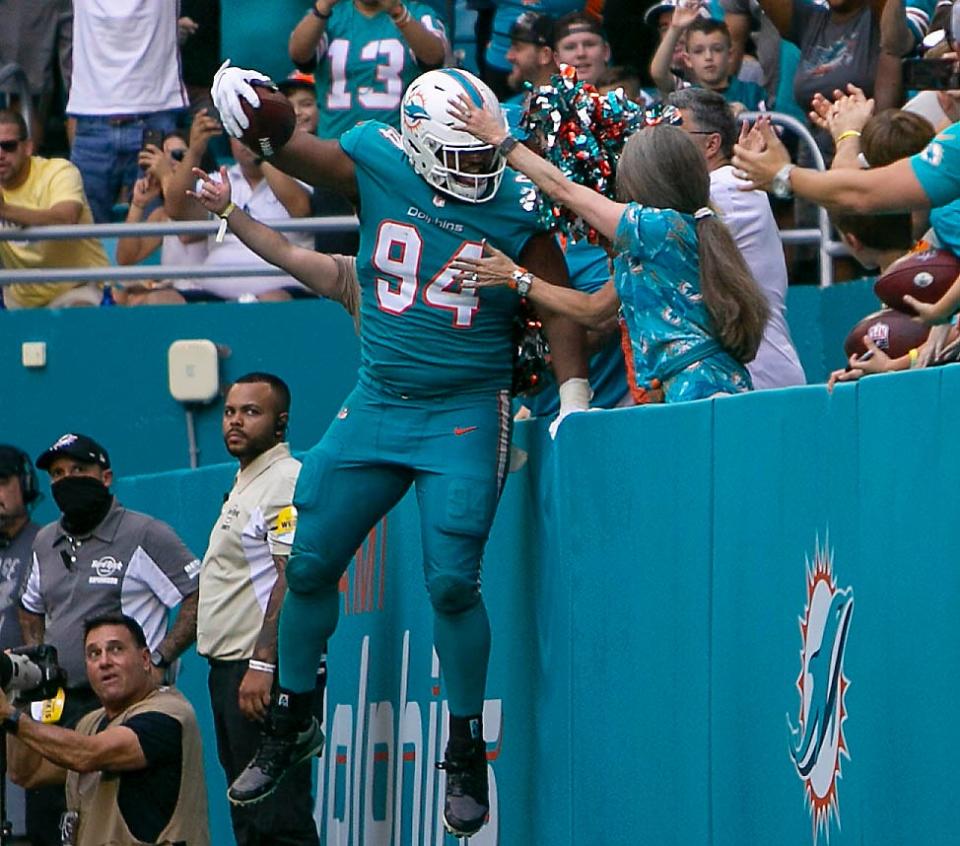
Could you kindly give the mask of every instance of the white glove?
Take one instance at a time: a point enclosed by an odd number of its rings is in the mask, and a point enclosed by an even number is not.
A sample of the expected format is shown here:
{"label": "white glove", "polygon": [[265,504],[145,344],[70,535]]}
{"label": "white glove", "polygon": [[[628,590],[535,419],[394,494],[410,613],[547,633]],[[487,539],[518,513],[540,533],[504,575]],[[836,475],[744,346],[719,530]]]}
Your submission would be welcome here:
{"label": "white glove", "polygon": [[260,100],[255,90],[248,82],[253,81],[261,81],[272,85],[272,79],[255,71],[230,66],[228,58],[220,67],[215,75],[211,89],[212,99],[219,114],[222,125],[229,135],[240,138],[249,124],[249,120],[242,110],[241,98],[255,108],[259,108]]}
{"label": "white glove", "polygon": [[552,439],[555,439],[560,425],[565,418],[572,413],[589,410],[589,403],[594,395],[587,378],[570,378],[559,386],[560,407],[557,417],[550,423],[548,431]]}

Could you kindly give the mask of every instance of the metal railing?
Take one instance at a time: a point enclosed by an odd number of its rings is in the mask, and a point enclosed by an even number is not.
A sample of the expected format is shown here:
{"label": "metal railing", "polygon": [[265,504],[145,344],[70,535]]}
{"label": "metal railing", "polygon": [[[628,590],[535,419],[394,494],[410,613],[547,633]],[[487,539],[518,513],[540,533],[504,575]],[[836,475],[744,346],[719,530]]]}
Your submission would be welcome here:
{"label": "metal railing", "polygon": [[[288,274],[276,267],[259,265],[138,265],[91,268],[57,268],[0,270],[0,286],[21,282],[121,282],[145,279],[195,279],[216,277],[280,276]],[[39,240],[149,236],[192,234],[208,235],[217,232],[218,221],[181,221],[158,223],[85,224],[0,229],[0,240]],[[781,229],[779,235],[784,244],[819,244],[819,286],[828,288],[833,282],[832,257],[850,254],[842,243],[831,239],[832,229],[828,212],[822,205],[818,210],[818,227]],[[310,232],[347,233],[358,231],[358,221],[353,215],[264,221],[269,227],[282,232]],[[805,124],[790,115],[777,112],[743,112],[739,119],[752,121],[764,113],[775,124],[791,130],[810,151],[814,165],[819,170],[825,170],[824,159],[811,133]],[[27,80],[18,66],[8,65],[0,70],[0,84],[8,77],[21,78],[24,86]]]}
{"label": "metal railing", "polygon": [[[217,277],[286,276],[287,272],[269,265],[137,265],[88,268],[53,268],[0,270],[0,286],[22,282],[119,282],[145,279],[191,279]],[[193,234],[208,235],[218,232],[219,221],[182,221],[157,223],[84,224],[35,227],[20,229],[0,229],[0,240],[46,240],[95,237],[100,238]],[[262,221],[273,229],[283,232],[307,232],[350,233],[358,230],[358,220],[353,215]]]}
{"label": "metal railing", "polygon": [[25,73],[21,67],[13,62],[0,66],[0,89],[7,89],[8,83],[13,82],[17,90],[16,92],[19,98],[21,111],[27,126],[28,138],[32,138],[33,116],[33,101],[29,89],[28,81]]}
{"label": "metal railing", "polygon": [[[849,252],[843,243],[832,240],[832,227],[827,209],[820,205],[817,210],[818,220],[818,228],[802,228],[780,229],[780,240],[785,244],[819,244],[819,253],[820,287],[830,287],[833,282],[833,269],[832,258],[836,256],[847,256]],[[811,132],[803,122],[788,114],[776,112],[742,112],[739,116],[739,120],[752,122],[762,115],[769,117],[774,124],[781,126],[792,131],[811,153],[814,165],[820,171],[826,170],[824,159]]]}

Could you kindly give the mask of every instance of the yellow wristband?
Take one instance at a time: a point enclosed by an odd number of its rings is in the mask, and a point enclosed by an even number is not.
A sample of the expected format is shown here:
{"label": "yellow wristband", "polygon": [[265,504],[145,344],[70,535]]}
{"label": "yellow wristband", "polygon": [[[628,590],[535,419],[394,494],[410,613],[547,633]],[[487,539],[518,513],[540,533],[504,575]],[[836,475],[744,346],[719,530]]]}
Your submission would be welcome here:
{"label": "yellow wristband", "polygon": [[916,368],[919,356],[918,348],[913,348],[909,350],[909,365],[910,369]]}
{"label": "yellow wristband", "polygon": [[860,131],[854,130],[846,130],[839,135],[835,140],[835,145],[839,145],[840,143],[848,138],[860,138],[862,134]]}
{"label": "yellow wristband", "polygon": [[220,213],[217,214],[221,219],[226,220],[230,215],[236,208],[236,204],[231,200],[226,208]]}

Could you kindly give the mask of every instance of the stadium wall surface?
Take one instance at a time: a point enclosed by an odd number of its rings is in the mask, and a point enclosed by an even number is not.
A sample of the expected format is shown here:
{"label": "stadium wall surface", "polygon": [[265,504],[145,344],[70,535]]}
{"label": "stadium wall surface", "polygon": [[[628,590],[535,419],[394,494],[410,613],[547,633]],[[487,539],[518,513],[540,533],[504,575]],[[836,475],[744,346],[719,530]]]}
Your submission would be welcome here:
{"label": "stadium wall surface", "polygon": [[[960,367],[868,379],[829,394],[820,386],[677,405],[574,415],[551,442],[541,421],[518,425],[515,442],[528,460],[509,480],[486,556],[484,586],[494,633],[485,727],[494,799],[490,825],[470,844],[575,844],[579,846],[799,844],[956,844],[960,821],[953,777],[958,730],[954,716],[960,666],[957,488]],[[438,759],[445,716],[420,565],[418,520],[409,495],[370,538],[342,584],[341,625],[331,645],[326,752],[319,766],[317,814],[324,844],[440,844]],[[222,466],[121,480],[117,491],[128,506],[147,509],[177,526],[193,549],[202,549],[233,470]],[[223,780],[216,763],[202,661],[188,660],[182,682],[204,719],[215,843],[229,843]]]}
{"label": "stadium wall surface", "polygon": [[[65,431],[78,430],[97,438],[109,450],[117,475],[133,475],[189,467],[184,407],[170,397],[167,385],[167,348],[175,339],[208,338],[222,347],[221,383],[254,369],[276,372],[288,381],[294,395],[290,434],[293,449],[306,449],[317,441],[355,380],[360,351],[351,320],[340,307],[325,301],[301,301],[295,304],[206,304],[187,307],[117,308],[17,311],[0,314],[0,371],[5,375],[0,390],[0,441],[16,443],[35,457]],[[850,284],[824,290],[806,286],[790,289],[788,318],[809,381],[824,381],[830,370],[843,364],[842,343],[851,325],[879,305],[868,285]],[[225,460],[220,431],[220,409],[217,403],[194,410],[201,466]],[[47,366],[28,370],[21,365],[21,343],[40,340],[47,344]]]}

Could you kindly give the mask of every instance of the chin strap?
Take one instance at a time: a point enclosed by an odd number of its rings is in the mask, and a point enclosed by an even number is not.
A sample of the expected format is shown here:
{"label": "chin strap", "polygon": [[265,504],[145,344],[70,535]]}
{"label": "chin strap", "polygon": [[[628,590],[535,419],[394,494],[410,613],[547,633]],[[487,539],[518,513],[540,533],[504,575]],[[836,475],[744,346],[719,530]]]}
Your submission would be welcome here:
{"label": "chin strap", "polygon": [[588,379],[584,378],[572,378],[563,382],[559,387],[560,408],[557,417],[550,423],[549,430],[551,438],[555,438],[561,422],[572,413],[589,410],[589,404],[593,396],[593,392]]}

